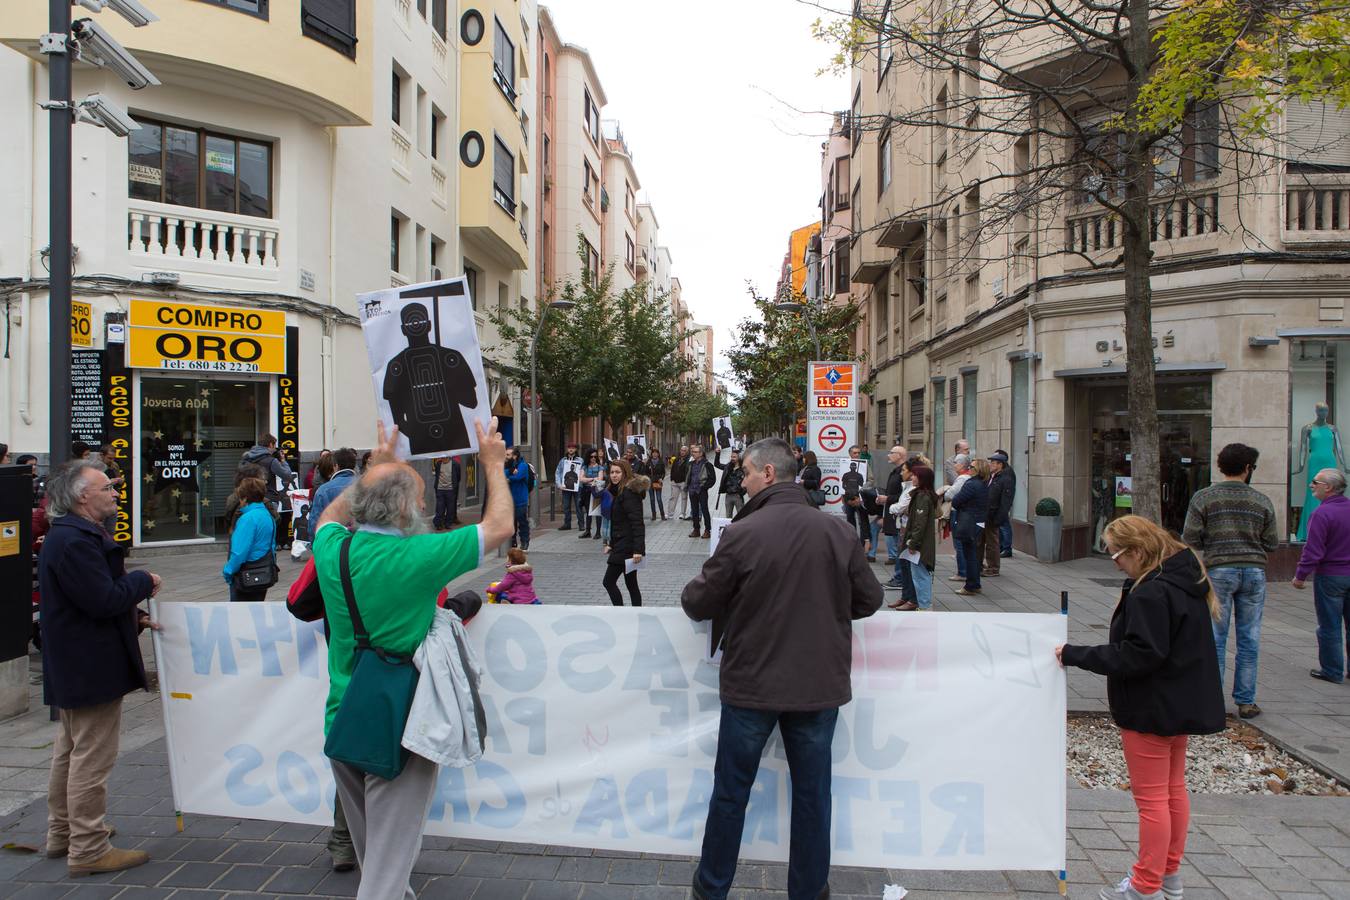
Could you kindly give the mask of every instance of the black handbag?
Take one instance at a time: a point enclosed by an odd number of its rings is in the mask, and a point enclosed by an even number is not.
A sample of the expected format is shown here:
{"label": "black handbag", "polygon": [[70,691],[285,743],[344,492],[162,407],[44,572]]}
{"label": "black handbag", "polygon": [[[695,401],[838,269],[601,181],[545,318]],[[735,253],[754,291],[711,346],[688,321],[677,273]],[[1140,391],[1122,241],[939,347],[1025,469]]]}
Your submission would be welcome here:
{"label": "black handbag", "polygon": [[808,489],[806,493],[809,501],[813,507],[820,508],[826,503],[826,496],[823,491],[816,489]]}
{"label": "black handbag", "polygon": [[420,676],[411,657],[393,653],[372,646],[355,601],[349,565],[349,548],[353,536],[348,536],[340,551],[340,573],[356,644],[355,662],[348,685],[330,728],[324,747],[325,756],[366,773],[391,781],[401,773],[410,754],[401,742]]}
{"label": "black handbag", "polygon": [[235,588],[243,590],[256,590],[269,588],[276,584],[279,578],[279,569],[275,561],[275,550],[260,559],[244,563],[234,576]]}

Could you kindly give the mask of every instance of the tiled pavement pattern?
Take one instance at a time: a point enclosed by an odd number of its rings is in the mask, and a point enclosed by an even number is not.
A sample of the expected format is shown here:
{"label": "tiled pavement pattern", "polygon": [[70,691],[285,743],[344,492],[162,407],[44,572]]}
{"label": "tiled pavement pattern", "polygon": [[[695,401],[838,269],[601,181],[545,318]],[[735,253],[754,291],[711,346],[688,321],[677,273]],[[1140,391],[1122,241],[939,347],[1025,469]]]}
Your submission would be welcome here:
{"label": "tiled pavement pattern", "polygon": [[[48,861],[35,854],[0,850],[0,898],[173,898],[353,896],[358,878],[329,871],[323,830],[307,826],[189,816],[180,835],[173,820],[157,695],[128,696],[123,725],[122,752],[110,786],[110,811],[120,846],[148,848],[153,863],[118,875],[69,880],[64,861]],[[1350,799],[1337,798],[1196,796],[1186,871],[1187,898],[1350,898]],[[687,898],[692,859],[427,837],[414,879],[420,897],[509,899]],[[1273,586],[1265,616],[1259,701],[1267,712],[1254,723],[1302,755],[1350,778],[1350,741],[1344,687],[1312,681],[1305,673],[1315,659],[1311,594]],[[1071,592],[1071,641],[1101,641],[1119,582],[1110,565],[1096,560],[1044,566],[1022,556],[1004,562],[1004,576],[986,579],[982,598],[955,597],[949,548],[938,564],[937,607],[952,610],[1053,611],[1062,589]],[[35,676],[31,713],[0,724],[0,842],[41,846],[45,816],[44,794],[52,734]],[[1136,819],[1127,793],[1069,790],[1069,895],[1086,899],[1124,874],[1133,858]],[[1057,893],[1055,879],[1043,872],[938,872],[836,868],[830,877],[835,898],[879,898],[886,882],[905,885],[916,898],[1049,897]],[[599,545],[555,529],[538,533],[530,552],[540,596],[550,603],[601,604],[607,602],[599,583],[604,566]],[[708,551],[706,542],[687,538],[688,523],[673,521],[649,525],[649,567],[640,575],[646,604],[671,606]],[[165,600],[224,599],[219,555],[188,553],[138,561],[166,577]],[[784,865],[742,865],[733,898],[785,898]],[[1083,711],[1104,710],[1104,683],[1076,671],[1070,677],[1070,708]],[[498,576],[504,561],[490,556],[481,568],[456,584],[479,589]],[[300,566],[283,562],[283,584]]]}

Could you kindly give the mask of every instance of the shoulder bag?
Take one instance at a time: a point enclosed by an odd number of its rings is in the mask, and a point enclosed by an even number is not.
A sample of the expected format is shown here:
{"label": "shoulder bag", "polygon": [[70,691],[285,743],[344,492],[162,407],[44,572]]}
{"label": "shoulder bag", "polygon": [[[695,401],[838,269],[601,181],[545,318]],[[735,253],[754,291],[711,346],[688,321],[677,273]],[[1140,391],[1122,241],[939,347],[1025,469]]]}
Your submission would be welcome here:
{"label": "shoulder bag", "polygon": [[245,590],[256,590],[269,588],[277,583],[279,576],[279,568],[275,562],[275,551],[271,550],[266,556],[259,559],[244,563],[235,574],[234,578],[235,588]]}
{"label": "shoulder bag", "polygon": [[412,658],[373,647],[355,601],[349,565],[349,549],[353,536],[347,536],[340,551],[340,574],[356,643],[355,662],[350,680],[333,721],[324,748],[325,756],[369,774],[391,781],[400,774],[410,754],[400,745],[420,676]]}

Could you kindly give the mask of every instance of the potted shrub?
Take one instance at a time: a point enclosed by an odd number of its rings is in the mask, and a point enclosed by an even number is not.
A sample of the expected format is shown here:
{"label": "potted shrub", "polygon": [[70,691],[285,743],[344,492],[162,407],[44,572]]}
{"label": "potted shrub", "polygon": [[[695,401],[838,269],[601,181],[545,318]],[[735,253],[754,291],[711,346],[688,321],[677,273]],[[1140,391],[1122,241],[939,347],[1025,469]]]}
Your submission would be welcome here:
{"label": "potted shrub", "polygon": [[1037,560],[1044,562],[1059,562],[1062,525],[1062,512],[1059,502],[1052,498],[1042,498],[1035,506],[1034,532]]}

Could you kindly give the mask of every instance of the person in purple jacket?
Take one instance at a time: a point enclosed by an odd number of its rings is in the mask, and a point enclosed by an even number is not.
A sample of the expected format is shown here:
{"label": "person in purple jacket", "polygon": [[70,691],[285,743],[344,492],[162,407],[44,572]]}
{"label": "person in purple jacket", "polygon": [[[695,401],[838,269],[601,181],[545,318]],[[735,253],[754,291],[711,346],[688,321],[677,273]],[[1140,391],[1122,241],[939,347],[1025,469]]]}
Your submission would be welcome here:
{"label": "person in purple jacket", "polygon": [[1309,671],[1312,678],[1340,684],[1344,680],[1347,639],[1350,634],[1350,500],[1344,496],[1347,484],[1345,475],[1337,468],[1319,470],[1310,484],[1311,491],[1320,504],[1311,516],[1305,545],[1292,583],[1295,588],[1304,589],[1309,575],[1313,575],[1314,601],[1318,624],[1316,632],[1320,667]]}

